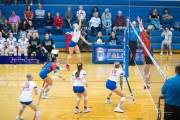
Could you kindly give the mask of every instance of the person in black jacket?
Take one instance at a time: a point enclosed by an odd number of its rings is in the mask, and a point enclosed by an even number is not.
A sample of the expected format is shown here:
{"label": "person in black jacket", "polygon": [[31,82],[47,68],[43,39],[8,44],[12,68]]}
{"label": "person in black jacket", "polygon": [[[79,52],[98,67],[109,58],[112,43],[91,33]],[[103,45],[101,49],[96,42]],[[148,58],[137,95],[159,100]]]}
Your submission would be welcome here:
{"label": "person in black jacket", "polygon": [[112,31],[111,34],[110,38],[109,36],[108,44],[113,45],[117,45],[118,39],[114,31]]}
{"label": "person in black jacket", "polygon": [[34,52],[36,52],[36,55],[38,59],[39,57],[41,44],[41,40],[40,42],[39,38],[37,38],[37,36],[35,32],[33,32],[32,35],[32,37],[30,37],[29,42],[28,55],[28,56],[32,56],[30,55]]}
{"label": "person in black jacket", "polygon": [[44,20],[46,33],[50,34],[51,35],[52,34],[53,22],[54,19],[53,18],[51,15],[51,12],[48,12],[47,15],[46,15]]}
{"label": "person in black jacket", "polygon": [[25,37],[27,35],[28,25],[27,21],[25,20],[24,20],[20,23],[19,28],[20,36],[23,34],[25,34]]}
{"label": "person in black jacket", "polygon": [[[50,61],[49,56],[51,57],[51,52],[54,48],[55,50],[55,45],[53,39],[49,38],[49,34],[46,33],[45,36],[45,38],[42,42],[42,48],[44,55],[44,60],[45,58],[46,62],[49,62]],[[47,59],[47,57],[48,57],[48,58]]]}

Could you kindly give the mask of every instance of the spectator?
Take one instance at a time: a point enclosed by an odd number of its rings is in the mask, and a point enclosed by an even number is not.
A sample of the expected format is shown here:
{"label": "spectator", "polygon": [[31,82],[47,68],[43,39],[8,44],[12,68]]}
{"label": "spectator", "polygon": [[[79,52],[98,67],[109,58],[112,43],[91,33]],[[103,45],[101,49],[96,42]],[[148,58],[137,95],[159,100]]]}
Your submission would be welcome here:
{"label": "spectator", "polygon": [[36,52],[36,57],[39,58],[40,50],[41,43],[39,39],[37,37],[36,33],[34,32],[33,31],[32,36],[29,40],[29,45],[28,52],[28,56],[32,56],[30,55],[34,52]]}
{"label": "spectator", "polygon": [[165,36],[165,38],[162,42],[161,47],[161,51],[160,55],[163,55],[163,51],[164,45],[168,45],[167,46],[169,49],[171,57],[172,55],[171,45],[172,39],[172,32],[170,30],[169,26],[166,26],[165,31],[162,32],[161,36]]}
{"label": "spectator", "polygon": [[27,21],[25,20],[21,22],[19,27],[20,37],[22,33],[23,34],[26,36],[27,35],[28,25]]}
{"label": "spectator", "polygon": [[106,35],[107,35],[111,34],[111,30],[112,22],[109,18],[108,14],[105,14],[105,19],[102,21],[103,29],[107,30],[106,31]]}
{"label": "spectator", "polygon": [[92,31],[92,36],[97,36],[94,34],[94,30],[97,29],[98,31],[98,33],[101,29],[101,20],[98,16],[98,13],[96,13],[94,18],[93,16],[90,21],[90,27]]}
{"label": "spectator", "polygon": [[6,42],[5,38],[2,37],[2,32],[0,32],[0,54],[3,55],[4,55],[5,46],[5,42]]}
{"label": "spectator", "polygon": [[38,23],[39,22],[40,22],[40,26],[39,27],[42,28],[43,28],[43,24],[44,20],[45,10],[42,9],[42,5],[40,4],[38,4],[38,8],[35,12],[36,16],[36,18],[35,22],[38,27]]}
{"label": "spectator", "polygon": [[125,20],[123,16],[122,15],[122,11],[118,11],[118,17],[117,15],[114,21],[114,24],[113,31],[116,32],[116,30],[124,30],[125,26]]}
{"label": "spectator", "polygon": [[95,13],[98,12],[99,14],[98,8],[96,7],[94,7],[90,15],[90,19],[89,20],[93,17],[95,17]]}
{"label": "spectator", "polygon": [[103,32],[99,31],[97,37],[94,38],[94,44],[105,44],[105,40],[102,35],[102,33]]}
{"label": "spectator", "polygon": [[56,18],[55,16],[54,20],[55,34],[57,34],[57,31],[60,31],[62,35],[62,31],[63,23],[64,23],[63,19],[60,15],[59,12],[56,12]]}
{"label": "spectator", "polygon": [[65,22],[70,26],[68,27],[72,28],[71,22],[73,17],[73,12],[71,10],[71,6],[68,6],[67,12],[66,10],[65,13]]}
{"label": "spectator", "polygon": [[47,58],[51,57],[51,52],[54,48],[55,50],[55,45],[53,39],[49,38],[49,34],[46,33],[45,36],[45,38],[42,42],[42,48],[44,55],[44,57],[46,61],[47,62],[51,61],[51,60]]}
{"label": "spectator", "polygon": [[24,19],[28,20],[26,21],[33,20],[33,16],[34,16],[33,10],[32,10],[30,5],[27,5],[26,10],[24,12]]}
{"label": "spectator", "polygon": [[[28,0],[24,0],[26,4],[27,6],[28,4]],[[14,0],[16,6],[17,3],[17,0]]]}
{"label": "spectator", "polygon": [[[33,4],[33,0],[31,0],[30,6],[31,5],[32,7]],[[40,0],[38,0],[38,5],[40,5]]]}
{"label": "spectator", "polygon": [[21,37],[18,41],[18,56],[21,56],[23,52],[24,56],[27,56],[28,43],[28,39],[26,38],[25,33],[24,35],[22,32]]}
{"label": "spectator", "polygon": [[109,38],[108,43],[111,45],[117,45],[118,39],[114,31],[113,32],[112,30],[111,35]]}
{"label": "spectator", "polygon": [[[81,14],[82,25],[85,25],[86,21],[86,13],[83,9],[83,6],[79,6],[79,9],[76,14],[77,18],[78,18],[78,15]],[[77,21],[75,22],[79,23],[79,19],[77,19]],[[80,12],[82,13],[79,13]]]}
{"label": "spectator", "polygon": [[130,50],[132,55],[132,58],[130,58],[130,53],[129,56],[129,65],[135,66],[135,61],[134,63],[136,56],[135,58],[137,46],[138,38],[135,33],[133,29],[134,28],[140,37],[140,31],[136,26],[136,21],[134,21],[132,22],[133,28],[130,28],[129,43]]}
{"label": "spectator", "polygon": [[166,80],[161,90],[161,92],[164,96],[165,95],[164,113],[164,120],[180,120],[180,114],[179,116],[180,112],[180,86],[179,88],[180,82],[180,62],[178,62],[175,66],[175,74],[177,74],[173,77]]}
{"label": "spectator", "polygon": [[[78,44],[80,51],[82,51],[82,47],[84,44],[86,48],[86,52],[89,52],[89,45],[88,45],[85,43],[84,42],[82,39],[80,39],[77,44]],[[84,39],[87,40],[88,32],[86,29],[86,26],[84,24],[81,29],[81,34]]]}
{"label": "spectator", "polygon": [[7,0],[3,0],[4,4],[6,5],[10,5],[11,4],[11,0],[8,0],[8,4],[6,1]]}
{"label": "spectator", "polygon": [[51,16],[51,12],[48,12],[47,15],[46,15],[44,20],[46,33],[50,34],[51,35],[52,34],[53,22],[53,17]]}
{"label": "spectator", "polygon": [[32,21],[28,21],[29,26],[27,31],[28,31],[27,37],[29,40],[32,35],[32,33],[37,33],[38,34],[37,28],[35,24],[32,23]]}
{"label": "spectator", "polygon": [[160,23],[159,18],[159,14],[157,8],[154,8],[153,12],[149,14],[149,18],[151,22],[151,25],[152,23],[155,27],[157,29],[161,30],[162,29]]}
{"label": "spectator", "polygon": [[9,23],[11,24],[12,28],[12,30],[13,34],[17,34],[19,26],[20,21],[20,17],[17,15],[16,14],[13,10],[11,13],[11,16],[9,18]]}
{"label": "spectator", "polygon": [[105,19],[105,15],[108,14],[110,21],[111,19],[111,14],[108,8],[107,7],[101,17],[102,21]]}
{"label": "spectator", "polygon": [[164,28],[168,25],[166,24],[170,24],[170,27],[169,25],[170,29],[171,30],[175,30],[173,29],[174,21],[173,23],[174,19],[173,16],[170,14],[169,13],[167,8],[165,8],[164,11],[164,13],[162,17],[162,22],[161,20],[163,28]]}
{"label": "spectator", "polygon": [[7,40],[6,47],[7,47],[5,51],[5,56],[8,56],[9,52],[13,52],[14,56],[17,56],[17,50],[16,45],[17,47],[17,42],[15,37],[13,37],[13,33],[9,33],[9,38],[7,38]]}
{"label": "spectator", "polygon": [[4,38],[7,39],[9,36],[10,31],[11,33],[11,25],[7,22],[9,21],[5,20],[3,25],[1,27],[2,33]]}
{"label": "spectator", "polygon": [[2,11],[0,9],[0,25],[3,24],[5,23],[3,22],[7,19],[2,15]]}

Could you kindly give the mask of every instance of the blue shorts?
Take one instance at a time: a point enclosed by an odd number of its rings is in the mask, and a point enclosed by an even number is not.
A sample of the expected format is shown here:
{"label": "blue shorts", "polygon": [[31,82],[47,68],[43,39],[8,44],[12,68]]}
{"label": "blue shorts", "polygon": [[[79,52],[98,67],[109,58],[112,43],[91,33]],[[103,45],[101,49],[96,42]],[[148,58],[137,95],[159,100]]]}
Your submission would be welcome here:
{"label": "blue shorts", "polygon": [[78,44],[76,43],[75,42],[71,40],[68,45],[70,47],[74,47]]}
{"label": "blue shorts", "polygon": [[47,77],[47,73],[46,73],[42,71],[40,71],[39,76],[42,78],[40,79],[45,79]]}
{"label": "blue shorts", "polygon": [[22,104],[28,105],[32,103],[34,101],[25,102],[21,102],[20,100],[21,105]]}
{"label": "blue shorts", "polygon": [[73,86],[73,89],[74,93],[83,93],[85,91],[84,86]]}
{"label": "blue shorts", "polygon": [[117,88],[116,83],[116,82],[109,80],[107,80],[106,84],[106,88],[111,90],[115,90]]}

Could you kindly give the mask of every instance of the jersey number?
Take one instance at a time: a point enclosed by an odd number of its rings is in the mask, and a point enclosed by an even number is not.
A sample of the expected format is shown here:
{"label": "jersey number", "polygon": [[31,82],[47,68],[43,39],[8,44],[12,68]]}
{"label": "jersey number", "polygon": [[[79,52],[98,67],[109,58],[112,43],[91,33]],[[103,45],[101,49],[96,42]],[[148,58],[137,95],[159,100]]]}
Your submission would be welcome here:
{"label": "jersey number", "polygon": [[113,70],[112,73],[114,75],[116,75],[117,71],[118,70]]}
{"label": "jersey number", "polygon": [[30,84],[29,84],[24,88],[29,88]]}

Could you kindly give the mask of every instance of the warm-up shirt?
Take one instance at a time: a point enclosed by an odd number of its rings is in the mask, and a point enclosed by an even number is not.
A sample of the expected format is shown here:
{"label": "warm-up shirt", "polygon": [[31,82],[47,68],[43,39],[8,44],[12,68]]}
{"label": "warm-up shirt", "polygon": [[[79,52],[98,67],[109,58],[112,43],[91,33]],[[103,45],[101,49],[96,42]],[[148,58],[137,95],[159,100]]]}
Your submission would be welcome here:
{"label": "warm-up shirt", "polygon": [[54,41],[50,38],[48,40],[44,39],[42,42],[42,47],[43,47],[47,50],[52,50],[53,48]]}
{"label": "warm-up shirt", "polygon": [[34,39],[31,37],[29,40],[29,44],[31,44],[30,48],[35,49],[36,49],[36,46],[39,46],[41,43],[39,39],[37,37]]}

